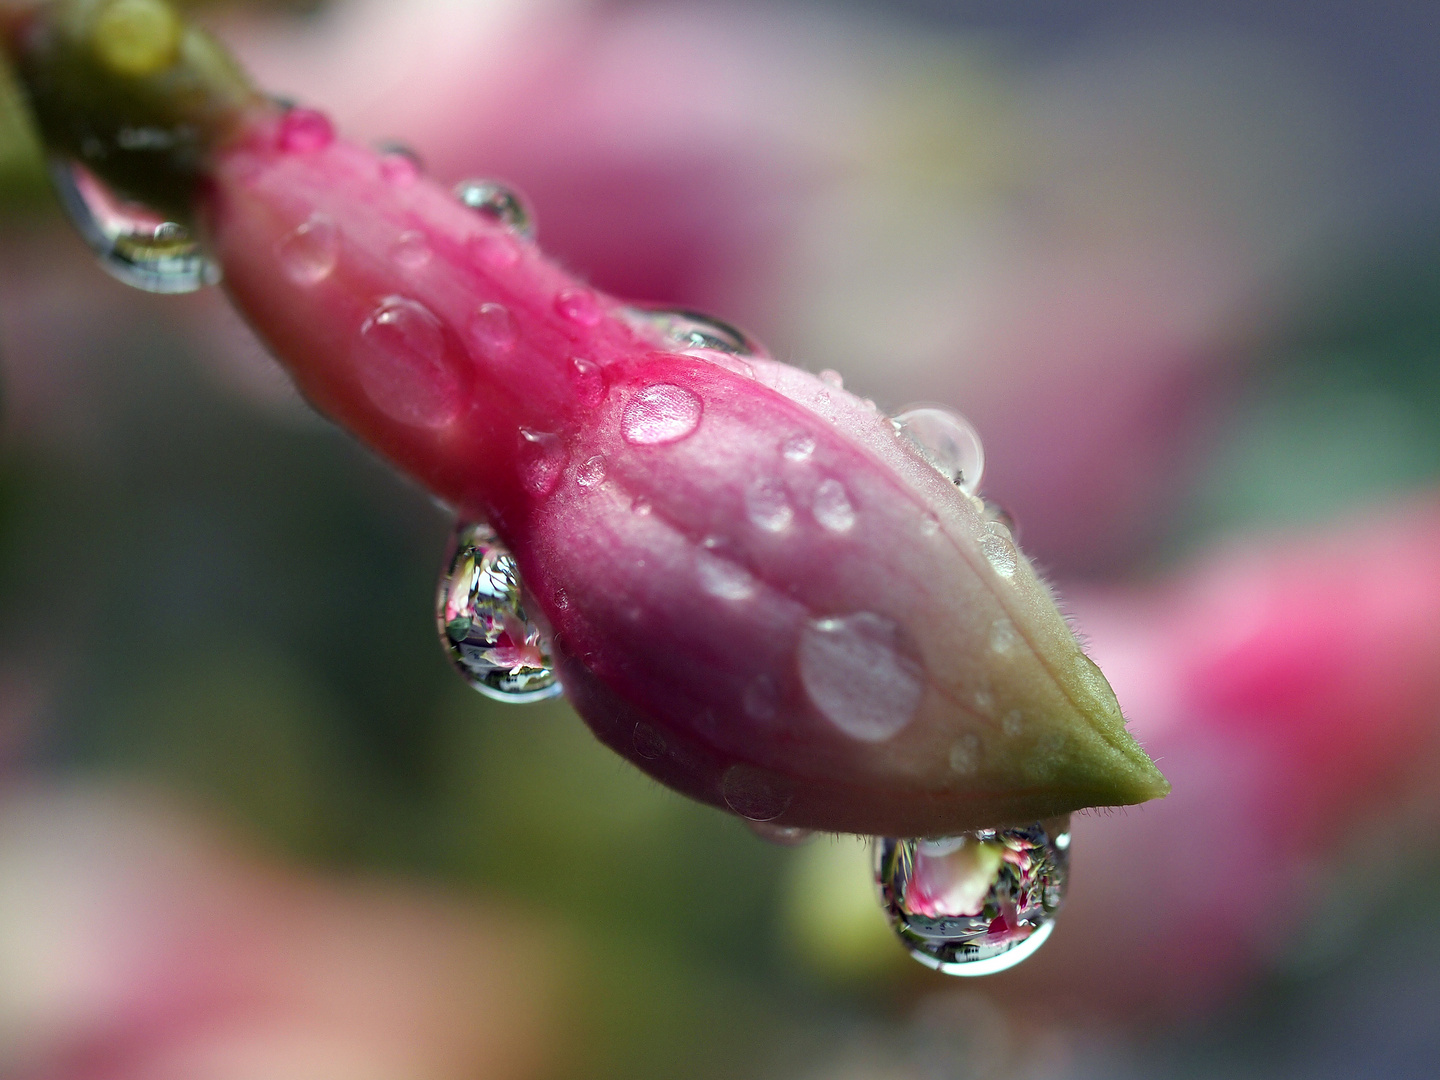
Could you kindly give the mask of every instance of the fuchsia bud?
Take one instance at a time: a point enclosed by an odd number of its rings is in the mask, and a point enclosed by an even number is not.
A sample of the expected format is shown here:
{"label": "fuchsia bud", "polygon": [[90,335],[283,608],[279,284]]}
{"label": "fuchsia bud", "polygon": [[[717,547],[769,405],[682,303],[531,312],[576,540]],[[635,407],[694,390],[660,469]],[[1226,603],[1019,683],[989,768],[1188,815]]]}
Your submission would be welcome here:
{"label": "fuchsia bud", "polygon": [[1129,735],[1107,681],[1084,655],[1043,583],[979,500],[941,474],[885,415],[834,385],[760,355],[680,347],[614,298],[594,292],[545,257],[518,231],[388,157],[338,140],[320,113],[277,109],[257,97],[215,140],[193,192],[232,297],[316,406],[469,519],[487,521],[515,554],[531,614],[546,622],[568,696],[602,740],[665,784],[746,817],[796,826],[897,836],[941,835],[1163,796],[1169,786]]}

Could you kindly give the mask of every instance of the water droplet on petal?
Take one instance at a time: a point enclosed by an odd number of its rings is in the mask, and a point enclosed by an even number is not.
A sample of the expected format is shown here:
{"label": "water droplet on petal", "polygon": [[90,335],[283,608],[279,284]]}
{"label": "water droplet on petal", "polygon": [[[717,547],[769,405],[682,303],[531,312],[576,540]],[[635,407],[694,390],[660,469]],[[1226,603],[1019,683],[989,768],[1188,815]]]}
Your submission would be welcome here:
{"label": "water droplet on petal", "polygon": [[771,822],[746,820],[745,824],[757,837],[770,843],[785,847],[798,847],[812,840],[816,834],[813,830],[798,827],[777,825]]}
{"label": "water droplet on petal", "polygon": [[455,532],[455,552],[438,590],[437,619],[441,641],[452,663],[472,687],[491,698],[515,704],[554,698],[562,692],[550,655],[549,644],[540,630],[527,616],[523,604],[523,586],[513,556],[487,524],[460,524]]}
{"label": "water droplet on petal", "polygon": [[699,426],[703,410],[701,399],[688,389],[671,384],[654,384],[635,393],[625,408],[622,419],[622,433],[626,442],[638,446],[662,445],[680,441],[692,434]]}
{"label": "water droplet on petal", "polygon": [[796,463],[807,461],[814,456],[817,444],[814,438],[806,434],[797,434],[786,439],[781,448],[783,456],[788,460]]}
{"label": "water droplet on petal", "polygon": [[605,396],[605,382],[602,368],[596,361],[581,357],[574,357],[571,361],[572,375],[577,394],[582,404],[592,408],[600,404]]}
{"label": "water droplet on petal", "polygon": [[843,376],[837,371],[833,369],[824,369],[818,375],[819,380],[834,389],[844,389],[844,384]]}
{"label": "water droplet on petal", "polygon": [[996,653],[1002,655],[1008,654],[1020,641],[1019,633],[1010,619],[1002,617],[992,623],[989,636],[989,647]]}
{"label": "water droplet on petal", "polygon": [[494,359],[510,352],[518,340],[518,331],[516,323],[509,310],[502,304],[492,302],[482,304],[472,317],[469,326],[469,337],[484,358]]}
{"label": "water droplet on petal", "polygon": [[909,724],[918,709],[925,690],[925,671],[914,643],[900,625],[887,617],[866,612],[846,616],[811,620],[799,637],[798,663],[801,679],[812,704],[834,725],[849,736],[869,743],[891,738]]}
{"label": "water droplet on petal", "polygon": [[316,212],[297,228],[277,243],[276,253],[286,277],[294,284],[301,287],[312,287],[327,279],[337,266],[339,255],[339,231],[333,219],[322,213]]}
{"label": "water droplet on petal", "polygon": [[1012,737],[1018,737],[1024,730],[1023,714],[1018,710],[1012,710],[1007,714],[1002,723],[1002,729],[1005,735]]}
{"label": "water droplet on petal", "polygon": [[580,486],[589,488],[599,485],[605,480],[607,473],[606,459],[600,455],[594,455],[581,464],[577,469],[575,475],[576,481]]}
{"label": "water droplet on petal", "polygon": [[538,497],[545,497],[552,493],[557,485],[568,461],[568,453],[559,435],[521,428],[522,442],[520,456],[521,479],[527,491]]}
{"label": "water droplet on petal", "polygon": [[745,356],[758,354],[761,350],[741,331],[732,325],[707,315],[688,310],[630,308],[623,310],[631,324],[657,342],[679,351],[698,350]]}
{"label": "water droplet on petal", "polygon": [[562,290],[556,297],[555,306],[558,313],[564,318],[581,326],[590,327],[597,326],[604,316],[599,299],[592,290],[580,288]]}
{"label": "water droplet on petal", "polygon": [[742,567],[722,557],[703,552],[699,555],[698,572],[702,589],[710,595],[724,600],[739,601],[752,597],[756,590],[756,582],[752,575]]}
{"label": "water droplet on petal", "polygon": [[440,427],[455,419],[463,409],[462,385],[456,362],[447,347],[441,322],[424,305],[404,297],[389,297],[381,303],[361,327],[362,354],[357,358],[358,377],[369,398],[383,413],[400,422],[423,427]]}
{"label": "water droplet on petal", "polygon": [[1082,653],[1077,655],[1074,666],[1080,684],[1091,697],[1100,702],[1105,711],[1116,717],[1120,716],[1119,704],[1109,682],[1096,664],[1087,656]]}
{"label": "water droplet on petal", "polygon": [[794,518],[794,510],[790,503],[788,494],[784,486],[777,481],[762,477],[751,484],[746,491],[746,509],[749,520],[757,527],[767,532],[780,533],[789,528]]}
{"label": "water droplet on petal", "polygon": [[968,494],[974,495],[978,489],[983,475],[984,457],[982,444],[973,426],[958,414],[946,409],[931,407],[920,407],[903,412],[893,419],[897,432],[909,441],[934,468]]}
{"label": "water droplet on petal", "polygon": [[632,503],[632,512],[638,516],[645,517],[653,513],[653,505],[651,501],[644,496],[637,496]]}
{"label": "water droplet on petal", "polygon": [[388,182],[397,187],[409,187],[418,181],[424,170],[422,159],[416,152],[405,144],[393,141],[384,141],[377,145],[377,149],[380,153],[379,166],[381,176]]}
{"label": "water droplet on petal", "polygon": [[1019,560],[1018,552],[1005,527],[997,522],[988,522],[984,527],[980,540],[981,551],[997,574],[1004,578],[1011,578],[1017,572]]}
{"label": "water droplet on petal", "polygon": [[752,821],[770,821],[781,816],[793,801],[793,787],[787,779],[764,770],[746,765],[734,765],[726,770],[721,779],[721,793],[726,804],[735,814]]}
{"label": "water droplet on petal", "polygon": [[416,271],[428,265],[434,255],[424,234],[415,230],[410,230],[400,234],[391,250],[391,256],[402,269],[409,271]]}
{"label": "water droplet on petal", "polygon": [[303,153],[323,150],[332,144],[336,135],[329,117],[317,110],[301,107],[289,109],[281,118],[277,134],[278,145],[282,151],[290,153]]}
{"label": "water droplet on petal", "polygon": [[143,291],[166,294],[188,293],[221,281],[220,268],[187,228],[115,194],[103,182],[78,163],[54,157],[48,164],[53,187],[70,221],[99,259],[102,267],[121,282]]}
{"label": "water droplet on petal", "polygon": [[653,761],[661,759],[666,754],[667,746],[662,735],[651,726],[642,722],[637,722],[632,733],[632,744],[637,756],[644,760]]}
{"label": "water droplet on petal", "polygon": [[987,975],[1010,969],[1034,953],[1051,933],[1068,884],[1068,823],[1051,822],[1055,836],[1042,823],[1025,828],[982,830],[943,840],[879,839],[876,843],[876,877],[884,910],[900,940],[918,961],[944,974],[965,976]]}
{"label": "water droplet on petal", "polygon": [[818,486],[815,493],[812,511],[817,522],[828,531],[835,533],[845,533],[852,529],[856,522],[857,516],[844,485],[836,479],[827,479]]}
{"label": "water droplet on petal", "polygon": [[469,180],[460,182],[454,189],[455,197],[467,207],[506,227],[513,233],[528,241],[533,241],[536,234],[535,220],[527,205],[513,189],[493,181],[483,180]]}

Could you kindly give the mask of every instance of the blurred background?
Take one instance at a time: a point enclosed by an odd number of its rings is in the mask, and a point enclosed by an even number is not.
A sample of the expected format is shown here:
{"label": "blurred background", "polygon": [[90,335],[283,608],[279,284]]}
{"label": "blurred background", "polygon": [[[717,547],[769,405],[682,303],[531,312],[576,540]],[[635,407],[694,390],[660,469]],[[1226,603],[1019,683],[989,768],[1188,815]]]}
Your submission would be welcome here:
{"label": "blurred background", "polygon": [[545,248],[597,285],[626,297],[705,309],[748,327],[782,360],[837,371],[888,410],[921,400],[949,403],[976,422],[988,446],[987,492],[1016,516],[1024,546],[1059,586],[1138,733],[1176,785],[1164,804],[1077,821],[1072,902],[1049,945],[1012,974],[948,981],[908,959],[879,916],[861,843],[827,836],[792,850],[761,843],[738,822],[669,794],[599,747],[564,704],[509,709],[478,697],[448,670],[433,630],[433,590],[450,524],[440,510],[307,410],[217,293],[175,298],[133,293],[104,275],[60,216],[12,89],[0,101],[0,1073],[25,1080],[343,1080],[661,1077],[850,1080],[1433,1076],[1440,1046],[1440,285],[1440,15],[1427,0],[1245,1],[753,0],[278,0],[194,5],[270,90],[327,108],[352,138],[405,141],[439,181],[498,176],[528,194]]}

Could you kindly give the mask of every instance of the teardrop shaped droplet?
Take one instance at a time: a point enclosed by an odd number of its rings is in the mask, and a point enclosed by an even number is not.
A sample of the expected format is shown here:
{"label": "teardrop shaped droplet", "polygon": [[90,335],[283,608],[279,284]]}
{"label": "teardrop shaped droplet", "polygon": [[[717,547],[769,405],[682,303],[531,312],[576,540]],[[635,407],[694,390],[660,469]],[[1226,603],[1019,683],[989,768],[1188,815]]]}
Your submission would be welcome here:
{"label": "teardrop shaped droplet", "polygon": [[452,663],[469,684],[487,697],[509,703],[526,703],[550,699],[562,693],[544,634],[528,617],[523,606],[523,587],[514,557],[489,526],[483,523],[460,523],[455,532],[454,553],[438,588],[437,621],[441,641]]}
{"label": "teardrop shaped droplet", "polygon": [[424,169],[423,161],[417,152],[404,143],[392,140],[386,140],[377,144],[376,149],[380,153],[379,166],[382,177],[388,182],[398,187],[410,187],[423,175]]}
{"label": "teardrop shaped droplet", "polygon": [[933,467],[967,494],[974,495],[978,491],[983,474],[984,452],[978,433],[970,423],[957,413],[939,407],[921,407],[905,411],[893,418],[896,431],[910,442]]}
{"label": "teardrop shaped droplet", "polygon": [[536,233],[536,225],[533,215],[517,192],[502,184],[488,180],[466,180],[455,186],[454,193],[456,198],[468,207],[503,225],[512,232],[526,240],[534,241]]}
{"label": "teardrop shaped droplet", "polygon": [[1032,955],[1050,935],[1067,888],[1069,861],[1069,819],[1059,818],[1024,828],[988,829],[939,840],[876,840],[876,877],[882,905],[897,935],[917,961],[948,975],[983,976],[1009,969]]}
{"label": "teardrop shaped droplet", "polygon": [[183,294],[220,282],[221,271],[189,229],[116,195],[86,168],[71,160],[56,158],[49,162],[50,178],[67,216],[110,274],[126,284],[144,291],[163,294]]}
{"label": "teardrop shaped droplet", "polygon": [[680,309],[660,309],[628,308],[625,313],[632,325],[664,345],[678,351],[691,349],[710,350],[742,356],[757,355],[762,351],[742,331],[730,324],[701,313]]}
{"label": "teardrop shaped droplet", "polygon": [[303,288],[315,286],[329,278],[339,263],[340,235],[333,218],[316,211],[308,219],[278,242],[275,251],[285,276],[294,284]]}

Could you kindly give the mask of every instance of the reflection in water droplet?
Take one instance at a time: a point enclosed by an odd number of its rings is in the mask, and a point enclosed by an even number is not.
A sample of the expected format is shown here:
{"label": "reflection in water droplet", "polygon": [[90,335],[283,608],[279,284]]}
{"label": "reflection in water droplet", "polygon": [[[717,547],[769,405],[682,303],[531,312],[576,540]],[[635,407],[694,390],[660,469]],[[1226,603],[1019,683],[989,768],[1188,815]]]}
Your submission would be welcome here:
{"label": "reflection in water droplet", "polygon": [[945,974],[965,976],[988,975],[1009,969],[1032,955],[1049,936],[1065,896],[1069,867],[1069,827],[1067,818],[1023,828],[981,830],[945,840],[876,840],[876,876],[883,908],[899,938],[918,961]]}
{"label": "reflection in water droplet", "polygon": [[482,304],[472,317],[469,326],[470,338],[485,358],[494,359],[511,351],[518,340],[518,330],[514,318],[504,305],[492,302]]}
{"label": "reflection in water droplet", "polygon": [[602,455],[594,455],[586,460],[577,468],[575,476],[576,482],[583,487],[594,487],[602,483],[606,478],[607,473],[606,460]]}
{"label": "reflection in water droplet", "polygon": [[454,554],[440,584],[437,601],[437,619],[441,641],[452,663],[471,686],[492,699],[515,704],[550,699],[563,692],[550,659],[549,644],[539,628],[529,620],[523,606],[523,587],[514,559],[487,524],[461,524],[456,528]]}
{"label": "reflection in water droplet", "polygon": [[812,508],[813,514],[817,522],[830,532],[839,533],[848,532],[855,525],[857,517],[854,507],[843,484],[836,479],[827,479],[817,487]]}
{"label": "reflection in water droplet", "polygon": [[377,145],[377,149],[380,153],[379,167],[382,177],[388,182],[397,187],[410,187],[420,178],[424,170],[422,159],[415,151],[403,143],[392,141],[384,141]]}
{"label": "reflection in water droplet", "polygon": [[824,369],[818,375],[819,380],[829,386],[835,389],[844,389],[844,384],[843,376],[837,371],[833,369]]}
{"label": "reflection in water droplet", "polygon": [[794,510],[790,503],[785,487],[777,481],[762,477],[751,484],[746,493],[746,509],[749,520],[757,527],[767,532],[780,533],[789,528],[794,518]]}
{"label": "reflection in water droplet", "polygon": [[925,672],[912,639],[897,622],[877,614],[865,612],[847,616],[812,620],[802,630],[798,652],[798,665],[803,685],[812,703],[829,721],[846,734],[861,741],[878,742],[891,738],[909,724],[919,707],[925,688]]}
{"label": "reflection in water droplet", "polygon": [[65,159],[53,158],[48,162],[51,182],[70,221],[98,257],[103,268],[123,283],[144,291],[166,294],[188,293],[221,281],[220,269],[189,230],[141,206],[122,199],[83,166]]}
{"label": "reflection in water droplet", "polygon": [[770,821],[782,815],[793,800],[793,788],[788,780],[765,770],[745,765],[734,765],[726,770],[721,779],[721,792],[726,805],[735,813],[751,821]]}
{"label": "reflection in water droplet", "polygon": [[568,320],[584,327],[592,327],[598,325],[604,314],[598,298],[594,292],[587,289],[574,288],[562,290],[556,297],[555,306],[558,313]]}
{"label": "reflection in water droplet", "polygon": [[688,310],[628,308],[623,311],[632,325],[656,341],[679,350],[706,350],[742,356],[756,355],[760,350],[743,332],[728,323],[700,313]]}
{"label": "reflection in water droplet", "polygon": [[535,240],[536,226],[533,216],[524,202],[515,191],[497,182],[485,180],[468,180],[460,182],[454,189],[454,194],[464,205],[503,225],[512,232],[526,240]]}
{"label": "reflection in water droplet", "polygon": [[896,430],[918,449],[922,456],[943,475],[967,494],[974,495],[978,489],[983,475],[984,453],[978,434],[970,423],[958,414],[946,409],[931,407],[922,407],[903,412],[893,419]]}
{"label": "reflection in water droplet", "polygon": [[404,297],[389,297],[382,302],[361,327],[362,352],[356,362],[360,383],[374,404],[387,415],[401,422],[422,427],[439,427],[457,418],[463,406],[460,378],[446,344],[441,322],[422,304]]}
{"label": "reflection in water droplet", "polygon": [[563,442],[556,434],[521,428],[522,441],[520,455],[521,478],[526,489],[535,496],[544,497],[552,493],[557,485],[568,461],[568,455]]}
{"label": "reflection in water droplet", "polygon": [[622,435],[626,442],[638,446],[662,445],[677,442],[691,435],[699,426],[704,406],[699,397],[685,388],[670,384],[654,384],[635,393],[625,408],[622,420]]}
{"label": "reflection in water droplet", "polygon": [[1003,655],[1008,653],[1020,640],[1018,632],[1010,619],[1002,617],[996,620],[991,627],[989,637],[989,646],[995,653]]}
{"label": "reflection in water droplet", "polygon": [[334,141],[335,131],[329,118],[323,113],[313,109],[298,107],[287,110],[281,119],[277,133],[278,144],[281,150],[291,153],[303,153],[323,150]]}
{"label": "reflection in water droplet", "polygon": [[642,722],[637,722],[632,733],[632,744],[637,756],[644,760],[653,761],[658,760],[665,755],[667,747],[663,736],[651,726]]}
{"label": "reflection in water droplet", "polygon": [[588,407],[595,407],[603,401],[605,394],[605,383],[603,371],[599,364],[593,360],[581,357],[574,357],[571,361],[572,375],[577,395],[581,402]]}
{"label": "reflection in water droplet", "polygon": [[739,601],[752,597],[756,590],[756,581],[745,569],[728,560],[702,551],[698,559],[698,573],[702,589],[710,595],[725,600]]}
{"label": "reflection in water droplet", "polygon": [[339,231],[333,219],[322,213],[317,212],[276,244],[276,255],[287,278],[296,286],[311,287],[327,279],[337,267],[339,255]]}
{"label": "reflection in water droplet", "polygon": [[418,231],[411,230],[403,233],[397,239],[391,250],[391,256],[402,269],[410,271],[418,270],[429,264],[434,255],[424,234]]}
{"label": "reflection in water droplet", "polygon": [[808,460],[814,455],[817,444],[814,438],[805,434],[798,434],[786,439],[781,448],[782,453],[787,460],[794,462],[803,462]]}
{"label": "reflection in water droplet", "polygon": [[757,837],[770,843],[785,847],[798,847],[812,840],[816,834],[813,830],[798,827],[778,825],[770,822],[746,820],[745,824]]}
{"label": "reflection in water droplet", "polygon": [[1018,552],[1005,527],[997,522],[990,522],[985,525],[980,540],[981,550],[997,574],[1004,578],[1011,578],[1017,572],[1019,559]]}

